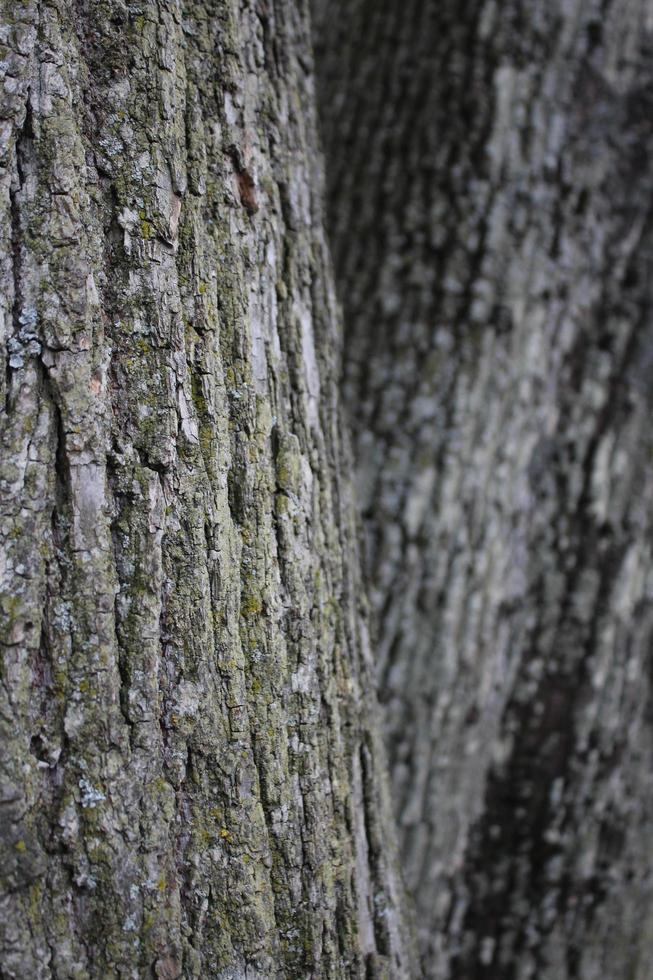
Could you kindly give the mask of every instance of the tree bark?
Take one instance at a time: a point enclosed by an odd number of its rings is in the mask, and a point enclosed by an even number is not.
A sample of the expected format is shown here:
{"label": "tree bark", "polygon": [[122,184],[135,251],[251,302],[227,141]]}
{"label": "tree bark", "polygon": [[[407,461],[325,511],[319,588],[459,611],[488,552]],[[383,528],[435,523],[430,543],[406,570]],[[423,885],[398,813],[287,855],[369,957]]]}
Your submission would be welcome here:
{"label": "tree bark", "polygon": [[348,477],[349,465],[337,394],[339,330],[322,224],[308,13],[295,2],[64,0],[2,1],[1,335],[5,359],[0,438],[1,577],[0,794],[1,814],[0,975],[9,978],[188,978],[407,977],[415,975],[385,790]]}
{"label": "tree bark", "polygon": [[646,0],[508,0],[407,0],[314,2],[318,73],[329,190],[330,230],[346,327],[344,388],[352,423],[387,734],[405,869],[416,900],[425,973],[432,978],[503,980],[650,977],[653,948],[651,667],[653,446],[650,385],[653,345],[652,14]]}

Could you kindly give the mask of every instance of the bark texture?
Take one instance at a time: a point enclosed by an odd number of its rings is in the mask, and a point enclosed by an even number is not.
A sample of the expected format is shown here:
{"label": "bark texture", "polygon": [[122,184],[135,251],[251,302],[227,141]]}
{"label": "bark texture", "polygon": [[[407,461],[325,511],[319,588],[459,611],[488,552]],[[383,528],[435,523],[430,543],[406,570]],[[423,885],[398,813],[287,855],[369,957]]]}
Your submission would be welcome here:
{"label": "bark texture", "polygon": [[346,327],[344,389],[352,422],[389,748],[405,869],[416,900],[425,973],[430,977],[475,980],[650,979],[653,956],[651,630],[653,623],[653,440],[651,407],[653,263],[652,214],[653,10],[647,0],[401,0],[315,1],[315,29],[333,247]]}
{"label": "bark texture", "polygon": [[307,12],[302,3],[171,0],[1,0],[0,323],[3,352],[0,491],[0,595],[2,659],[0,694],[0,973],[3,978],[191,978],[406,977],[414,975],[396,870],[375,720],[368,647],[337,392],[338,331],[328,259],[323,239]]}

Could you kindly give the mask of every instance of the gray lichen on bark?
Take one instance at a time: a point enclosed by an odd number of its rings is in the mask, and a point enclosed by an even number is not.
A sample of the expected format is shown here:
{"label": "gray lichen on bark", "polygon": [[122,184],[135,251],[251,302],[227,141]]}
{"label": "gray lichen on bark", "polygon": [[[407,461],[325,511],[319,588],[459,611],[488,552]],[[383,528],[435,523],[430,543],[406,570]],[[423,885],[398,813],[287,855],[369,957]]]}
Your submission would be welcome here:
{"label": "gray lichen on bark", "polygon": [[348,477],[348,455],[338,407],[338,322],[322,227],[308,23],[304,4],[101,0],[5,0],[1,14],[2,69],[0,271],[3,351],[0,494],[2,651],[0,784],[1,838],[0,960],[5,977],[212,977],[227,978],[408,976],[414,974],[383,779]]}

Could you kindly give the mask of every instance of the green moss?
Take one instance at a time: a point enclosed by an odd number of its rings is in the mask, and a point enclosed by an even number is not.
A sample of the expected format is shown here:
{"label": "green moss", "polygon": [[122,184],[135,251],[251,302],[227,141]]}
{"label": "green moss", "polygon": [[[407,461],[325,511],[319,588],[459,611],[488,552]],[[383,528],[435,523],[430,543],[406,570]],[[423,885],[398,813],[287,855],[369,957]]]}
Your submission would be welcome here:
{"label": "green moss", "polygon": [[293,434],[286,434],[281,437],[275,463],[277,483],[279,487],[289,493],[297,493],[301,485],[301,456],[298,439]]}
{"label": "green moss", "polygon": [[207,404],[203,392],[201,379],[195,371],[191,376],[191,391],[193,403],[199,414],[202,415],[207,412]]}
{"label": "green moss", "polygon": [[260,599],[251,595],[245,599],[241,605],[241,616],[248,618],[260,615],[262,608],[262,603]]}
{"label": "green moss", "polygon": [[213,449],[213,442],[214,438],[213,427],[207,424],[200,424],[198,433],[200,448],[205,459],[210,457]]}

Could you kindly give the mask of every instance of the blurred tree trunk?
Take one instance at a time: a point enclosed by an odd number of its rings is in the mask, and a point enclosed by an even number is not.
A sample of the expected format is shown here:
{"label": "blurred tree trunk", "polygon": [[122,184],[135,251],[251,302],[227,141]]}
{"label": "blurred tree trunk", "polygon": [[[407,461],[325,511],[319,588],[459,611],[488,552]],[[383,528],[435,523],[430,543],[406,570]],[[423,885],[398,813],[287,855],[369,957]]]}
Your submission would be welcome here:
{"label": "blurred tree trunk", "polygon": [[0,975],[7,978],[259,978],[415,976],[395,862],[372,694],[371,673],[336,381],[339,372],[337,322],[322,225],[308,22],[303,5],[286,0],[264,3],[92,0],[2,0],[1,336],[3,347],[0,492],[2,659],[0,694]]}
{"label": "blurred tree trunk", "polygon": [[345,321],[345,394],[352,422],[380,676],[405,869],[416,901],[426,975],[471,980],[649,979],[653,955],[653,743],[651,688],[653,477],[653,258],[652,213],[653,12],[647,0],[512,0],[499,4],[491,0],[315,0],[315,30],[332,242]]}

